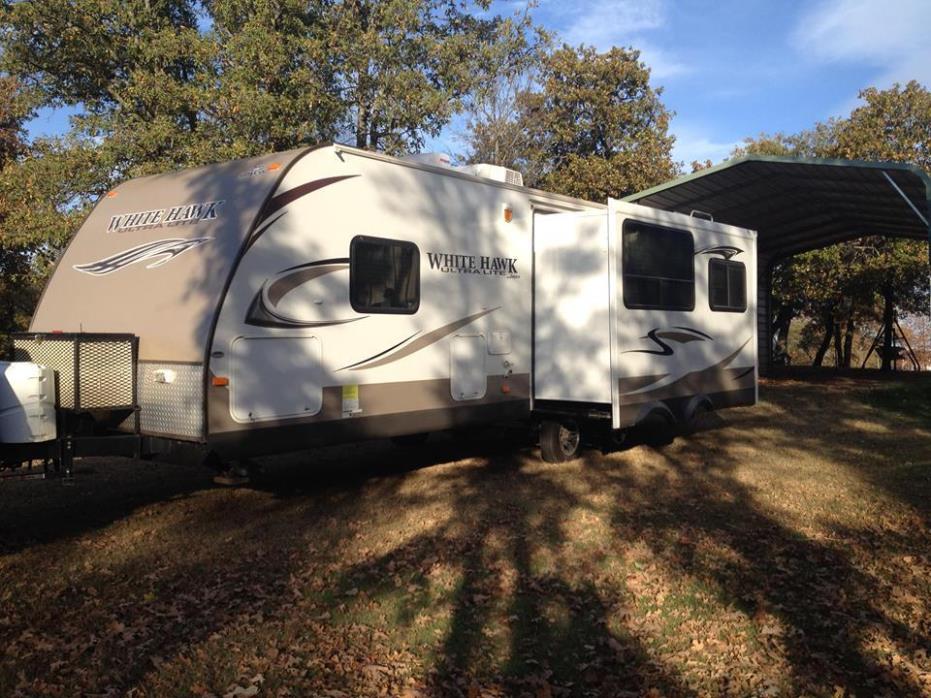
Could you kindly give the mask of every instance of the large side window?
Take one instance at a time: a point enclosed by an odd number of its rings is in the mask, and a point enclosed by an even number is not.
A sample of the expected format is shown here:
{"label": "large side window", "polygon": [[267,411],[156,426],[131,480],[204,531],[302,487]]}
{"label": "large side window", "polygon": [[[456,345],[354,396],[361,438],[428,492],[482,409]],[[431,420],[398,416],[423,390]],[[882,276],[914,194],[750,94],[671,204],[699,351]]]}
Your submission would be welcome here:
{"label": "large side window", "polygon": [[623,225],[622,242],[623,268],[623,296],[627,308],[690,311],[694,309],[694,242],[690,232],[652,225],[632,220],[626,220]]}
{"label": "large side window", "polygon": [[420,301],[420,254],[416,245],[409,242],[371,237],[357,236],[350,243],[350,296],[352,308],[358,312],[410,314],[417,312]]}
{"label": "large side window", "polygon": [[744,263],[720,259],[709,259],[709,304],[711,309],[715,311],[742,312],[747,309],[746,292],[746,269]]}

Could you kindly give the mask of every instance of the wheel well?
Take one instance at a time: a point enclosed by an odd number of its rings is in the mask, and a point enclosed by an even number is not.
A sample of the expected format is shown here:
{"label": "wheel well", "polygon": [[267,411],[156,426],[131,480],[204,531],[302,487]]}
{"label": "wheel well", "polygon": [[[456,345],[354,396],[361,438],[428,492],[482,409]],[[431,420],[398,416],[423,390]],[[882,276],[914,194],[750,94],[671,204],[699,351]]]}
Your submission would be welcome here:
{"label": "wheel well", "polygon": [[651,402],[642,406],[634,423],[635,426],[649,421],[661,419],[671,426],[675,425],[678,421],[675,415],[669,407],[664,402]]}
{"label": "wheel well", "polygon": [[700,394],[691,397],[684,406],[682,412],[682,422],[688,424],[700,410],[714,411],[714,405],[712,401],[707,395]]}

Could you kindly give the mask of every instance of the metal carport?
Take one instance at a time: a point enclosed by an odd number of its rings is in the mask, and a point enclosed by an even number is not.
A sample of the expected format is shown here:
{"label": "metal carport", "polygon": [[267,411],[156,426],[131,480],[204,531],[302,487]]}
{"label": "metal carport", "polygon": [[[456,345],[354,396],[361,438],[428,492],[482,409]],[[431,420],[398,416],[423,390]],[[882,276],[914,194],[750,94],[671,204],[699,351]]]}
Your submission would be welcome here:
{"label": "metal carport", "polygon": [[761,370],[766,371],[771,361],[770,318],[770,297],[772,269],[775,262],[793,254],[868,235],[878,235],[931,241],[931,178],[917,167],[908,164],[837,160],[802,159],[771,156],[748,156],[715,166],[626,197],[626,201],[687,214],[698,212],[711,215],[714,220],[756,230],[759,234],[758,331]]}

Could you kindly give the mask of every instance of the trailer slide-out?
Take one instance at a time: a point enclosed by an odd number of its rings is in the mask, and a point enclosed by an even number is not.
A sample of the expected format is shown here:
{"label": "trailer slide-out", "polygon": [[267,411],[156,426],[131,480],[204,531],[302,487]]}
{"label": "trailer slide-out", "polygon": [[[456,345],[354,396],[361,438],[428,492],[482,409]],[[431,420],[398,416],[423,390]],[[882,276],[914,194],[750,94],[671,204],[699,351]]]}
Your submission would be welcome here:
{"label": "trailer slide-out", "polygon": [[[557,461],[575,456],[581,442],[609,438],[647,418],[686,421],[699,411],[756,402],[756,233],[706,220],[612,200],[603,205],[524,188],[517,173],[489,166],[449,167],[330,144],[129,181],[103,196],[61,257],[41,299],[28,332],[14,338],[15,361],[35,363],[55,371],[58,418],[56,437],[74,456],[108,451],[165,458],[223,461],[366,438],[397,437],[484,423],[517,422],[538,426],[544,458]],[[12,441],[0,422],[0,442]]]}

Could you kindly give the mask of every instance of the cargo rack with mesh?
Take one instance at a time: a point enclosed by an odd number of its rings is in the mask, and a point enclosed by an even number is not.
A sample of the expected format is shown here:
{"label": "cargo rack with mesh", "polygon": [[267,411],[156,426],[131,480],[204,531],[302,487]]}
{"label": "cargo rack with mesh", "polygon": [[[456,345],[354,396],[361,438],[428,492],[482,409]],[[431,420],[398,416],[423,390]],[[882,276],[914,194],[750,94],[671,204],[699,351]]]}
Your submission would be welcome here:
{"label": "cargo rack with mesh", "polygon": [[14,333],[13,338],[13,360],[37,363],[53,369],[56,377],[57,438],[53,441],[33,444],[0,444],[0,469],[14,467],[19,463],[43,462],[43,474],[70,475],[74,456],[91,455],[141,455],[142,447],[139,426],[137,390],[138,337],[131,334],[99,333]]}

